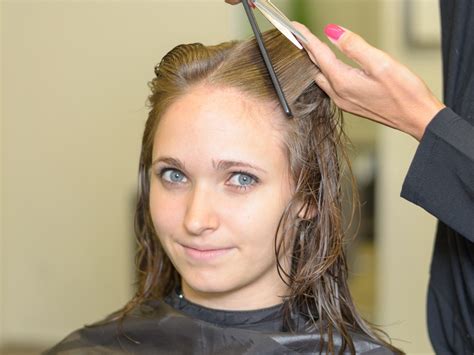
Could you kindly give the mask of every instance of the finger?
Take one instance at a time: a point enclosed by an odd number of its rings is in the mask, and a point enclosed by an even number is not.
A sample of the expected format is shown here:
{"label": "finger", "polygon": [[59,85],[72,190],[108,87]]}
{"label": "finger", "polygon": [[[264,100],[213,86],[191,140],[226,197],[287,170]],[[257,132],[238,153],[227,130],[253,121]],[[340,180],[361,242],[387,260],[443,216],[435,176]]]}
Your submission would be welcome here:
{"label": "finger", "polygon": [[316,73],[315,80],[316,84],[329,96],[336,106],[337,106],[344,110],[347,110],[348,108],[347,102],[336,92],[326,77],[321,72],[317,74]]}
{"label": "finger", "polygon": [[385,119],[376,113],[369,110],[349,100],[343,98],[336,92],[327,79],[322,73],[318,73],[315,78],[316,84],[330,97],[334,104],[344,111],[363,117],[367,118],[375,122],[378,122],[390,127],[394,127]]}
{"label": "finger", "polygon": [[332,95],[330,94],[334,93],[334,91],[329,82],[322,72],[319,72],[314,78],[317,85],[332,98]]}
{"label": "finger", "polygon": [[356,62],[366,73],[376,73],[390,64],[391,58],[389,55],[367,43],[362,37],[340,26],[332,24],[330,24],[325,27],[324,31],[333,44],[343,53],[349,58]]}
{"label": "finger", "polygon": [[315,80],[316,84],[329,96],[335,105],[344,110],[347,110],[347,107],[344,107],[344,101],[338,94],[331,85],[327,78],[321,72],[317,74],[316,73]]}
{"label": "finger", "polygon": [[321,41],[305,26],[297,22],[293,22],[294,26],[304,35],[307,40],[307,43],[302,43],[313,61],[320,69],[329,82],[337,81],[344,77],[352,68],[338,59],[329,47],[329,46]]}

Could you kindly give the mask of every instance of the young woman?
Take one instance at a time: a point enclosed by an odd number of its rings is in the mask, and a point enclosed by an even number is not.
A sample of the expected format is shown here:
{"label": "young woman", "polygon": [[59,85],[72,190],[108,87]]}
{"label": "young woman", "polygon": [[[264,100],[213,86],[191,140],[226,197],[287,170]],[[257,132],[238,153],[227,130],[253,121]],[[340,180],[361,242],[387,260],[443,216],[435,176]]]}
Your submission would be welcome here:
{"label": "young woman", "polygon": [[139,277],[136,295],[124,308],[101,322],[73,333],[51,350],[48,354],[87,353],[239,354],[244,353],[390,353],[398,351],[381,339],[356,311],[347,284],[347,270],[344,253],[344,232],[341,213],[341,161],[344,157],[339,112],[324,93],[312,80],[318,70],[304,52],[297,49],[275,30],[264,33],[264,39],[294,116],[288,119],[281,109],[255,41],[231,42],[213,46],[198,44],[180,45],[169,52],[155,69],[156,76],[151,82],[150,111],[143,137],[139,170],[139,192],[135,224],[139,248],[137,262]]}

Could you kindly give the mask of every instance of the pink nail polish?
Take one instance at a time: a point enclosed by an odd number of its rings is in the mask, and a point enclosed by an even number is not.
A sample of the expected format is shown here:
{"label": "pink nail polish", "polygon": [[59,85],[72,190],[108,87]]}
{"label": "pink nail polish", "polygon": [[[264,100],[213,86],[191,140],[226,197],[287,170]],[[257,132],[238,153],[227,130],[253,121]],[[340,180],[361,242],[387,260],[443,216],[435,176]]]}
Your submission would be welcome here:
{"label": "pink nail polish", "polygon": [[335,40],[336,41],[340,38],[345,31],[340,27],[334,24],[329,24],[325,27],[324,31],[327,36],[331,39]]}

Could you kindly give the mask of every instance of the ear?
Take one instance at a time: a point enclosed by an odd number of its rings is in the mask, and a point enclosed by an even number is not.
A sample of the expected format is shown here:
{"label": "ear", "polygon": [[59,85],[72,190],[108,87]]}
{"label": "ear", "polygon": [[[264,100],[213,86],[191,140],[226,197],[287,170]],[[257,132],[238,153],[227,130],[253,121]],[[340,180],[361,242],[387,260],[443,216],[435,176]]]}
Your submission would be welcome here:
{"label": "ear", "polygon": [[313,218],[317,215],[318,211],[317,206],[313,205],[311,205],[307,202],[301,201],[298,205],[298,215],[297,213],[298,218],[305,220],[308,220]]}

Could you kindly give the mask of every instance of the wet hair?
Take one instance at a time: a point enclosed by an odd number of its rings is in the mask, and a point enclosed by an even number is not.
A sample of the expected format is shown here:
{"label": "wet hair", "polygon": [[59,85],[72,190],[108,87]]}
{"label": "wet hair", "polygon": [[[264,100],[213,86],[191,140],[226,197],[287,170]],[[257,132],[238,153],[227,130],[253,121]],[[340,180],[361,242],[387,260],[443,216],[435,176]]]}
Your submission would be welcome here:
{"label": "wet hair", "polygon": [[[279,127],[284,133],[284,145],[289,161],[290,175],[294,185],[294,195],[282,214],[275,236],[275,252],[278,261],[281,255],[291,255],[290,266],[287,270],[282,263],[277,263],[278,272],[289,288],[289,294],[285,302],[285,318],[291,330],[290,312],[298,312],[307,319],[308,331],[319,332],[328,341],[317,351],[333,353],[335,348],[333,335],[338,334],[344,339],[342,349],[355,353],[351,332],[362,333],[391,349],[397,350],[386,342],[379,332],[362,319],[355,307],[347,283],[348,274],[344,249],[346,239],[342,215],[341,167],[345,160],[344,137],[341,125],[342,117],[340,110],[334,106],[330,99],[313,81],[318,69],[311,61],[305,51],[299,50],[288,42],[277,30],[264,32],[264,40],[276,72],[294,115],[291,120],[279,114]],[[123,318],[135,307],[150,299],[163,299],[180,285],[180,276],[163,249],[153,225],[149,207],[150,179],[154,135],[161,118],[170,105],[198,85],[234,88],[254,98],[278,104],[276,95],[254,38],[248,40],[228,42],[213,46],[206,46],[199,43],[179,45],[166,54],[155,70],[156,77],[149,83],[151,93],[149,99],[150,110],[143,136],[139,167],[139,189],[135,220],[135,228],[138,245],[137,259],[138,277],[136,294],[120,312]]]}

